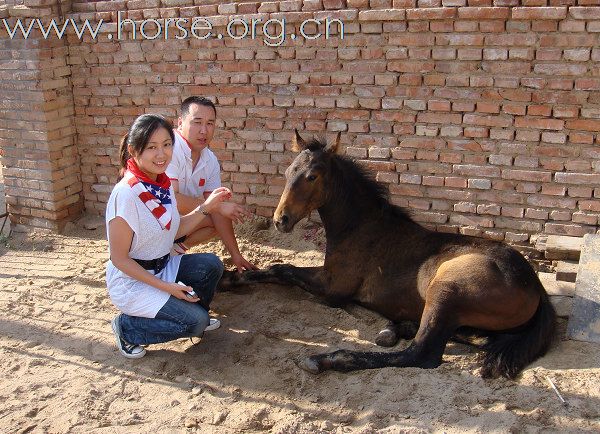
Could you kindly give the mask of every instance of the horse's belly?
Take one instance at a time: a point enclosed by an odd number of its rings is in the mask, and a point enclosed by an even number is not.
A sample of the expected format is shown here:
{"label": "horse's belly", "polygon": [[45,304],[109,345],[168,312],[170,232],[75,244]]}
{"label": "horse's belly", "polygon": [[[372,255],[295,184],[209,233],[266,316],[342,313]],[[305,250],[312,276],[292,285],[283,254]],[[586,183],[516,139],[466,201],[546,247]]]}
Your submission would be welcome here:
{"label": "horse's belly", "polygon": [[424,306],[424,302],[416,291],[411,291],[407,289],[392,289],[369,287],[362,287],[356,297],[356,301],[363,306],[380,314],[393,321],[409,320],[414,321],[419,321],[423,311]]}

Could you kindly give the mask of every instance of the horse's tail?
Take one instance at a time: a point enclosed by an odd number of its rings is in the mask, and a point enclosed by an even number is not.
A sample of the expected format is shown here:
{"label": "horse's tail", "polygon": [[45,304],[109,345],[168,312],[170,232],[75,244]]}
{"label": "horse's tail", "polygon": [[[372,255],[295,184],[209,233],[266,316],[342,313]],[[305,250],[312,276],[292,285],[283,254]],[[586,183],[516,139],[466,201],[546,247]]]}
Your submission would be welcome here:
{"label": "horse's tail", "polygon": [[482,365],[482,377],[492,377],[503,376],[513,379],[530,363],[546,353],[554,337],[556,325],[556,313],[540,281],[540,301],[534,316],[520,330],[513,333],[500,333],[489,336],[487,343],[483,345]]}

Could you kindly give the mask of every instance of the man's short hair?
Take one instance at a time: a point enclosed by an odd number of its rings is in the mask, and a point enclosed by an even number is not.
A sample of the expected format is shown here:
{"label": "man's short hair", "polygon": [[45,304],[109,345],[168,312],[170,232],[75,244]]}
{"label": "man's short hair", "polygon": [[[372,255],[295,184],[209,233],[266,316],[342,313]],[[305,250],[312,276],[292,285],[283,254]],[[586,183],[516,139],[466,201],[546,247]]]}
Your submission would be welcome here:
{"label": "man's short hair", "polygon": [[210,100],[204,97],[194,96],[190,96],[184,100],[181,104],[180,110],[182,118],[189,114],[191,105],[195,104],[203,106],[210,107],[214,110],[216,117],[216,108],[214,103]]}

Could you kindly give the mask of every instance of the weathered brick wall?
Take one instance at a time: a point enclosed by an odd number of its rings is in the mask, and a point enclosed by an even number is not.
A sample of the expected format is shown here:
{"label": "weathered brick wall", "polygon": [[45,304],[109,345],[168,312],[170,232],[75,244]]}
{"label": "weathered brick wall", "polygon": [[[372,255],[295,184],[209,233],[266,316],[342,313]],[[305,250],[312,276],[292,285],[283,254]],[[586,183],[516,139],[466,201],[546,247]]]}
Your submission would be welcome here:
{"label": "weathered brick wall", "polygon": [[[0,114],[0,141],[7,208],[15,229],[26,227],[40,227],[59,231],[67,221],[80,214],[83,207],[83,199],[78,152],[75,141],[74,110],[66,41],[57,38],[44,40],[39,33],[32,33],[30,38],[10,40],[5,33],[0,36]],[[0,15],[22,18],[57,16],[59,11],[55,0],[8,0],[8,9],[4,9]]]}
{"label": "weathered brick wall", "polygon": [[393,201],[414,210],[416,218],[442,231],[463,231],[521,243],[537,232],[577,235],[597,231],[600,205],[600,1],[596,0],[424,0],[313,0],[264,3],[178,0],[127,1],[73,3],[70,18],[115,21],[119,10],[124,18],[207,17],[221,34],[232,15],[263,19],[286,17],[288,36],[306,19],[340,18],[344,23],[344,39],[288,40],[280,47],[267,47],[261,39],[161,40],[109,40],[117,25],[106,25],[98,41],[67,38],[85,208],[101,213],[117,174],[117,143],[137,114],[157,111],[175,119],[178,103],[187,95],[204,95],[218,102],[221,131],[214,147],[222,162],[225,183],[233,188],[240,199],[261,214],[270,216],[282,189],[282,174],[294,155],[286,151],[293,128],[310,133],[341,132],[345,153],[364,161],[376,171],[378,180],[388,183]]}

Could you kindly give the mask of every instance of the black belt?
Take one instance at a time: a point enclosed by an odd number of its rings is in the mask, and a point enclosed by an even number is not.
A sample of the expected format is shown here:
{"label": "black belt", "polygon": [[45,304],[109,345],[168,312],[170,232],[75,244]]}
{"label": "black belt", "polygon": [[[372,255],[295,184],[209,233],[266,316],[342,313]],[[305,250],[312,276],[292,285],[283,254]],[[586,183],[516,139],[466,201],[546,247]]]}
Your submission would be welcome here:
{"label": "black belt", "polygon": [[148,270],[153,270],[157,274],[164,269],[168,262],[170,257],[170,253],[168,253],[162,257],[156,259],[150,260],[144,260],[132,258],[135,261],[145,269]]}

